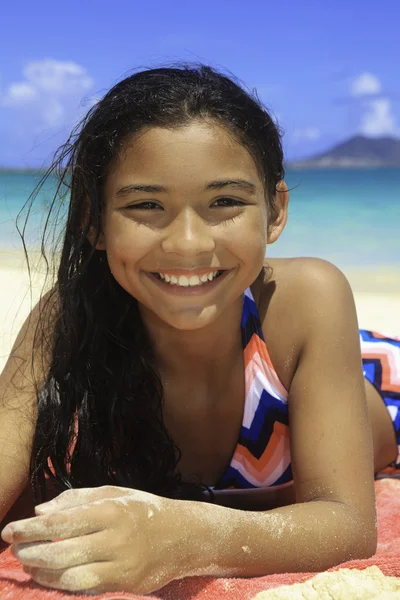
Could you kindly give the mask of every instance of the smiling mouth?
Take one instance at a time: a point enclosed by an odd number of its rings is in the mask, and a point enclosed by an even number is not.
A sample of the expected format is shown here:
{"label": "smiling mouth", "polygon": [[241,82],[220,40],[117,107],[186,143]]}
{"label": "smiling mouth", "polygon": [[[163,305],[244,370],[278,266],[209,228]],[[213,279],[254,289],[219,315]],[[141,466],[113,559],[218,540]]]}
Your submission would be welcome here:
{"label": "smiling mouth", "polygon": [[189,276],[191,277],[181,275],[179,276],[168,276],[170,275],[162,276],[156,272],[151,272],[151,275],[160,281],[168,285],[178,287],[198,287],[206,285],[210,283],[221,276],[222,274],[227,273],[227,270],[217,270],[206,275],[199,276],[195,275]]}

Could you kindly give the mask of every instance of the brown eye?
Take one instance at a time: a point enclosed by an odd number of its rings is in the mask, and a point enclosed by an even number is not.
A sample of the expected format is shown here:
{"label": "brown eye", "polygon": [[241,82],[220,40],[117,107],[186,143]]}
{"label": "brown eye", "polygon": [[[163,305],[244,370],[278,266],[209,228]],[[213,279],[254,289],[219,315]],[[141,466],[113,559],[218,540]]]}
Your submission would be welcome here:
{"label": "brown eye", "polygon": [[241,206],[245,205],[245,203],[236,199],[225,197],[226,198],[221,198],[215,201],[218,202],[228,202],[229,204],[222,205],[221,207],[228,206],[228,207],[235,206]]}
{"label": "brown eye", "polygon": [[127,206],[126,208],[130,210],[132,209],[136,209],[150,211],[155,207],[156,208],[161,208],[159,205],[154,202],[149,201],[141,203]]}

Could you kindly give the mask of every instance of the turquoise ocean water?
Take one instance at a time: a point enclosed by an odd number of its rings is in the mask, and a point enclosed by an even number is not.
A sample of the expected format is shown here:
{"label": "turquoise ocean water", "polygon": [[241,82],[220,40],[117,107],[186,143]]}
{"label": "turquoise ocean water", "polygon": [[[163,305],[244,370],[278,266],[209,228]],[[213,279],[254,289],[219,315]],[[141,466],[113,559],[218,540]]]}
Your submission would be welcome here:
{"label": "turquoise ocean water", "polygon": [[[288,170],[286,180],[292,189],[287,226],[278,242],[268,247],[267,255],[272,257],[315,256],[329,260],[341,268],[363,266],[379,266],[400,267],[400,169],[376,169],[311,170]],[[0,249],[22,249],[22,244],[15,226],[16,216],[41,176],[28,173],[0,173]],[[48,206],[54,192],[54,181],[49,181],[38,196],[34,204],[34,209],[26,235],[29,249],[40,249],[41,231]]]}

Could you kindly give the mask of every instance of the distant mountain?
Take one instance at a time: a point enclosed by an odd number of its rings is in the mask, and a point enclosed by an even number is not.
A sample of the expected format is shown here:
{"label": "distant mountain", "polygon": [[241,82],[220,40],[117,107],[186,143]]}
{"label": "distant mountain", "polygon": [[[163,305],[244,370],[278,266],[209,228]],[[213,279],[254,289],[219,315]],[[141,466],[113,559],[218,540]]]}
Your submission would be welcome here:
{"label": "distant mountain", "polygon": [[291,162],[288,166],[296,168],[312,167],[313,168],[329,168],[364,167],[387,166],[400,167],[400,140],[392,137],[370,138],[358,135],[351,138],[337,145],[325,152],[306,159]]}
{"label": "distant mountain", "polygon": [[[400,167],[400,139],[392,137],[373,138],[369,138],[359,135],[351,138],[337,145],[325,152],[306,159],[291,161],[286,166],[293,168],[338,168],[361,167],[365,168],[383,166]],[[0,166],[0,173],[14,172],[27,173],[34,173],[41,174],[42,169],[27,168],[15,169]]]}

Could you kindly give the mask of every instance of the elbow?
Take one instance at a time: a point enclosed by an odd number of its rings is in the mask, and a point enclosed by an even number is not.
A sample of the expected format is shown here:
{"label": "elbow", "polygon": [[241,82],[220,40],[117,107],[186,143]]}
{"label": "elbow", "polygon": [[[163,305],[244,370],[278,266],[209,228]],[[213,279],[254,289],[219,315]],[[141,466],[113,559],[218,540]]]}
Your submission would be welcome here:
{"label": "elbow", "polygon": [[344,518],[340,523],[340,529],[346,531],[347,535],[342,535],[342,540],[343,544],[342,549],[342,558],[340,562],[346,562],[352,560],[368,559],[374,556],[377,550],[378,536],[378,527],[376,511],[370,511],[366,514],[348,505],[343,505],[345,508]]}
{"label": "elbow", "polygon": [[366,559],[373,557],[377,550],[378,537],[377,526],[377,521],[369,522],[366,523],[364,519],[360,519],[360,523],[357,529],[357,533],[354,537],[353,542],[349,551],[349,558],[345,560]]}
{"label": "elbow", "polygon": [[365,530],[355,533],[351,538],[351,542],[348,538],[346,542],[342,537],[343,545],[336,547],[336,551],[328,551],[330,556],[329,560],[321,565],[319,570],[324,570],[355,560],[369,559],[375,555],[377,548],[377,536],[372,531],[366,532]]}
{"label": "elbow", "polygon": [[360,542],[349,554],[349,558],[345,560],[353,560],[368,559],[374,556],[377,550],[377,541],[372,540],[362,543]]}
{"label": "elbow", "polygon": [[359,559],[365,559],[370,558],[374,556],[377,550],[377,533],[376,529],[368,534],[363,534],[362,538],[359,543],[358,547],[357,554],[354,558]]}

